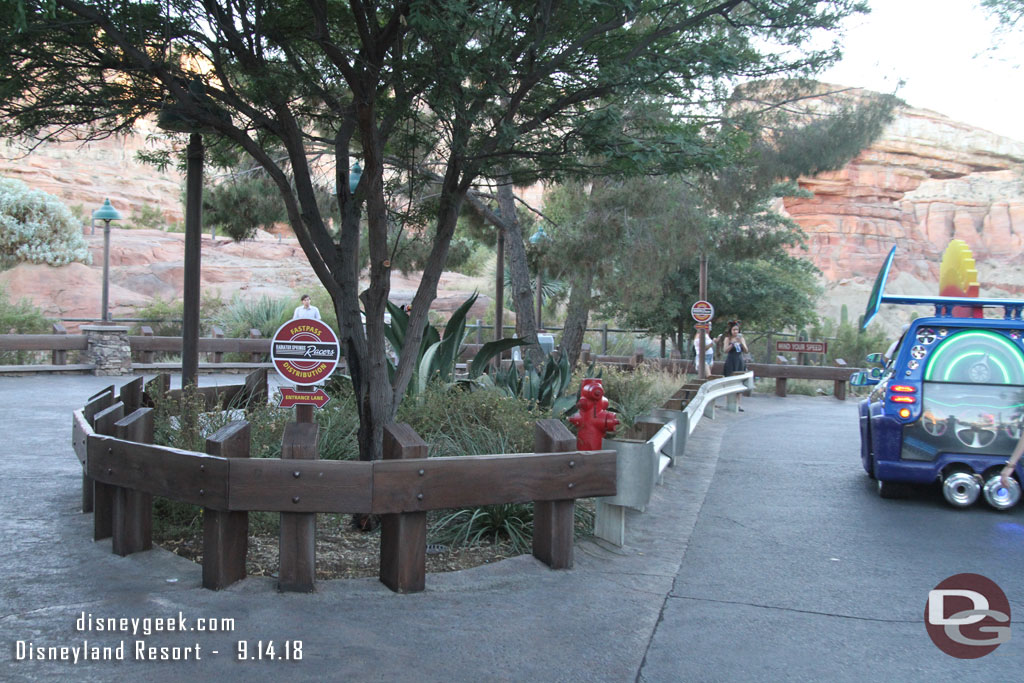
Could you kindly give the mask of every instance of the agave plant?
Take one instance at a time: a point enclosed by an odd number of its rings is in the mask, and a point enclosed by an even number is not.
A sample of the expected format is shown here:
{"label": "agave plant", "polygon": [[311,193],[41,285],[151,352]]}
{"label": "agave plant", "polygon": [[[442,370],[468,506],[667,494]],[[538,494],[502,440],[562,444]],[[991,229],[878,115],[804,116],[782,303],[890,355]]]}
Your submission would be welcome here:
{"label": "agave plant", "polygon": [[557,415],[571,408],[576,402],[575,397],[562,395],[572,382],[571,370],[566,357],[562,356],[556,360],[553,356],[549,354],[541,372],[537,372],[529,358],[524,358],[521,375],[514,362],[508,369],[497,369],[491,377],[494,385],[500,387],[510,395],[525,400],[543,408],[548,408]]}
{"label": "agave plant", "polygon": [[[474,292],[451,316],[445,328],[443,336],[428,321],[417,356],[415,368],[409,384],[408,393],[416,397],[431,381],[438,380],[445,383],[454,383],[457,360],[467,336],[466,316],[479,295]],[[478,378],[493,358],[502,352],[525,343],[518,339],[502,339],[485,343],[470,364],[468,370],[470,381]],[[392,322],[385,329],[386,337],[396,353],[400,353],[408,331],[409,319],[408,313],[392,303],[387,303]],[[395,367],[389,359],[389,368],[393,376]]]}

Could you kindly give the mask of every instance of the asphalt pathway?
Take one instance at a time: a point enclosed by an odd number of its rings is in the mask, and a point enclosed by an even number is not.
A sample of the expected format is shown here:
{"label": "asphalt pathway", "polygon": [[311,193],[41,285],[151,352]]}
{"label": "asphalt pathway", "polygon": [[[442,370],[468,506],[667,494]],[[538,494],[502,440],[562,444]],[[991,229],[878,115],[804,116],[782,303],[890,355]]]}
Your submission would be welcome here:
{"label": "asphalt pathway", "polygon": [[[958,661],[937,650],[922,625],[926,593],[945,577],[965,570],[984,574],[1004,587],[1015,614],[1021,614],[1020,568],[1024,559],[1022,512],[998,514],[980,507],[958,512],[927,491],[906,501],[881,501],[859,468],[855,405],[824,398],[755,396],[744,400],[745,412],[702,421],[690,440],[685,461],[669,471],[645,514],[630,513],[623,550],[589,542],[577,544],[575,569],[555,572],[527,555],[463,572],[428,575],[425,593],[396,596],[374,579],[320,582],[313,595],[279,594],[272,579],[250,578],[220,593],[202,590],[198,566],[160,549],[121,558],[110,553],[110,542],[91,542],[91,516],[80,514],[80,469],[70,447],[71,411],[110,381],[109,377],[0,377],[0,540],[0,680],[121,680],[131,675],[167,682],[199,677],[223,680],[482,681],[657,681],[1014,679],[1024,663],[1024,646],[1014,639],[983,659]],[[124,648],[124,661],[43,661],[28,656],[36,648],[83,646]],[[119,631],[99,631],[97,621],[127,618]],[[234,619],[217,631],[201,630],[202,620]],[[202,384],[238,382],[236,377],[202,377]],[[275,658],[265,657],[272,640]],[[189,660],[163,661],[176,654]]]}

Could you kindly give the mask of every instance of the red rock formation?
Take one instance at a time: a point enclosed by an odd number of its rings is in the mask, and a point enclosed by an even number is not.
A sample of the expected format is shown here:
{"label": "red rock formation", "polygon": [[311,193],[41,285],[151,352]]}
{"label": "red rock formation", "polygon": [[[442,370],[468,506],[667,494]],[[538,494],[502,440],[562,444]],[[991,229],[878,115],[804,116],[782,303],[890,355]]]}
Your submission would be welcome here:
{"label": "red rock formation", "polygon": [[822,312],[837,317],[840,304],[849,302],[851,313],[858,313],[885,254],[894,244],[898,246],[890,291],[906,293],[937,293],[940,256],[951,238],[963,239],[971,248],[978,265],[982,294],[999,295],[1024,291],[1021,248],[1024,231],[1024,144],[962,124],[930,111],[902,107],[880,138],[841,170],[801,180],[800,185],[815,194],[810,198],[785,198],[783,207],[807,232],[809,256],[823,273],[828,297]]}

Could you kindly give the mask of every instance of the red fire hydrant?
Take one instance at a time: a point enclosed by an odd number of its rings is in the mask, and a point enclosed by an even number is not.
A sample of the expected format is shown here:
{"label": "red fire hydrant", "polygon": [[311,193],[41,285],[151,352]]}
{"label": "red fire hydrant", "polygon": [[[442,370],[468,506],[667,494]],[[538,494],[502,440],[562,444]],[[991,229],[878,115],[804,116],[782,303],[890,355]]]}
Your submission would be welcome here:
{"label": "red fire hydrant", "polygon": [[607,410],[610,401],[605,397],[601,379],[591,379],[583,379],[578,404],[578,412],[569,418],[570,422],[578,428],[577,445],[578,450],[601,450],[603,437],[606,432],[613,432],[619,423],[615,414]]}

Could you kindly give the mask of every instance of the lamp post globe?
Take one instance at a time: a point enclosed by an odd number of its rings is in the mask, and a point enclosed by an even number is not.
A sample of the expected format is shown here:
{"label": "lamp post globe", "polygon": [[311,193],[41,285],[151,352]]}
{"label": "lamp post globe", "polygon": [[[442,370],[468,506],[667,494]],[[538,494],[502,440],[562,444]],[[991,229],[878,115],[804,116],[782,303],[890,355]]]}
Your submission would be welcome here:
{"label": "lamp post globe", "polygon": [[358,162],[355,162],[350,170],[349,177],[349,187],[350,193],[354,193],[360,181],[362,170]]}
{"label": "lamp post globe", "polygon": [[109,262],[110,240],[110,221],[122,219],[122,215],[112,205],[108,197],[101,207],[93,212],[92,219],[104,220],[104,253],[102,295],[102,319],[104,323],[109,322]]}

